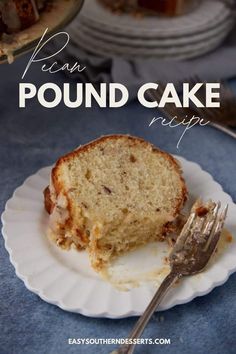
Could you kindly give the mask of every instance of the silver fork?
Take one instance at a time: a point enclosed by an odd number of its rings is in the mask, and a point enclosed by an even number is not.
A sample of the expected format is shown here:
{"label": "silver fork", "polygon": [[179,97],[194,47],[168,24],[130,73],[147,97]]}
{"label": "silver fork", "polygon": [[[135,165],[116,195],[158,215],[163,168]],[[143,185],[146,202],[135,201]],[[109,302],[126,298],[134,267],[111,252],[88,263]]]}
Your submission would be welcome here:
{"label": "silver fork", "polygon": [[[235,132],[227,126],[232,126],[236,127],[236,100],[235,96],[233,92],[228,85],[226,85],[222,82],[218,82],[220,83],[220,87],[221,107],[217,108],[210,108],[206,107],[202,108],[198,107],[194,107],[194,110],[205,119],[210,120],[210,124],[215,128],[220,130],[234,138],[236,138],[236,132]],[[204,104],[205,100],[205,91],[200,89],[197,94],[198,99]],[[194,86],[197,83],[202,81],[200,79],[197,75],[189,79],[189,84]]]}
{"label": "silver fork", "polygon": [[[134,327],[127,340],[133,341],[134,339],[139,338],[142,334],[151,317],[156,310],[158,306],[170,287],[179,279],[184,276],[187,276],[202,272],[208,263],[217,246],[226,217],[228,209],[228,205],[225,206],[221,212],[219,212],[221,204],[209,201],[204,206],[199,199],[193,206],[189,217],[181,232],[173,249],[169,256],[169,261],[171,269],[170,273],[166,276],[147,308]],[[111,353],[112,354],[132,354],[135,348],[135,344],[133,343],[124,345]]]}

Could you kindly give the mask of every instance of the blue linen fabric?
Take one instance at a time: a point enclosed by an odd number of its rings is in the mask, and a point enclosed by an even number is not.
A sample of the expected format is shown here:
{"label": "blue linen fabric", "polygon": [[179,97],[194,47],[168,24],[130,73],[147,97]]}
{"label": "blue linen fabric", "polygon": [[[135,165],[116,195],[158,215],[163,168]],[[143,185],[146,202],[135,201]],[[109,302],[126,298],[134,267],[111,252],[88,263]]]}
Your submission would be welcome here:
{"label": "blue linen fabric", "polygon": [[[211,127],[194,127],[184,137],[178,151],[176,145],[183,128],[172,129],[155,124],[151,127],[147,126],[157,111],[144,108],[137,101],[119,109],[102,109],[97,107],[89,108],[68,109],[62,105],[53,109],[46,109],[40,106],[36,100],[32,100],[26,109],[18,109],[18,84],[26,64],[26,58],[20,58],[12,66],[4,65],[0,66],[0,119],[1,123],[0,136],[0,207],[2,213],[6,202],[13,192],[26,178],[42,167],[52,164],[58,157],[80,145],[105,134],[122,133],[140,136],[148,140],[171,153],[178,154],[198,163],[214,177],[236,201],[235,160],[236,141]],[[1,237],[0,242],[0,354],[70,354],[74,353],[103,354],[108,353],[115,348],[111,345],[68,345],[68,338],[125,338],[136,321],[136,317],[118,320],[89,318],[79,314],[69,313],[43,301],[36,295],[27,290],[23,283],[16,275]],[[236,277],[234,273],[224,285],[216,288],[210,294],[195,299],[191,302],[154,315],[144,334],[144,338],[171,338],[171,345],[139,345],[135,353],[188,354],[234,354],[236,350]],[[34,64],[27,75],[26,81],[34,83],[39,87],[42,83],[53,81],[59,84],[64,83],[65,77],[59,74],[53,76],[40,71],[39,65]]]}

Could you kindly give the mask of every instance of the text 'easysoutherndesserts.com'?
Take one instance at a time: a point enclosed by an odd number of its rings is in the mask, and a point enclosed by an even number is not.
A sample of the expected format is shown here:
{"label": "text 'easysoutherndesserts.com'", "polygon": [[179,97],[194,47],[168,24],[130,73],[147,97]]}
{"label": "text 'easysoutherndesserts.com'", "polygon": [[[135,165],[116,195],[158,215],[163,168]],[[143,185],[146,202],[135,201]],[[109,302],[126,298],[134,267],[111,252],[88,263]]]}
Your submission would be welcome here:
{"label": "text 'easysoutherndesserts.com'", "polygon": [[148,338],[136,338],[132,339],[124,338],[68,338],[68,344],[71,345],[124,345],[135,344],[156,345],[168,345],[172,344],[170,338],[154,338],[156,339]]}

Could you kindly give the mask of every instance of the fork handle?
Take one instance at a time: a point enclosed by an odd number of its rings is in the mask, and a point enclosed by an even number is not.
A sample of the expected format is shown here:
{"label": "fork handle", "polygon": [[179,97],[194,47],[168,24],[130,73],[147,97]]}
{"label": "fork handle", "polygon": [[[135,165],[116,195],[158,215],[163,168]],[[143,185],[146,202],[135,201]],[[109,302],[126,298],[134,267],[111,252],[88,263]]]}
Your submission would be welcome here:
{"label": "fork handle", "polygon": [[[171,271],[166,277],[161,284],[150,303],[143,314],[139,319],[134,327],[127,340],[132,340],[140,337],[153,314],[157,308],[163,298],[169,289],[176,281],[178,279],[182,276],[173,271]],[[135,348],[136,344],[132,343],[133,344],[125,344],[123,345],[119,348],[111,353],[112,354],[132,354]]]}
{"label": "fork handle", "polygon": [[236,139],[236,132],[235,132],[231,129],[227,127],[217,123],[213,122],[211,122],[210,125],[219,130],[227,134],[235,139]]}

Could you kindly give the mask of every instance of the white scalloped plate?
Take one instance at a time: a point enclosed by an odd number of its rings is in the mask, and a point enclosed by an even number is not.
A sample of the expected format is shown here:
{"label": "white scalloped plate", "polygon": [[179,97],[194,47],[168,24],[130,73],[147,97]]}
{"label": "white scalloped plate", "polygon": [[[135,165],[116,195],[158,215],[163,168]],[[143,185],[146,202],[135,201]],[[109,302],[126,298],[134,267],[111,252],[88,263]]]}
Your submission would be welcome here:
{"label": "white scalloped plate", "polygon": [[179,44],[168,46],[164,45],[154,46],[149,46],[146,40],[146,45],[140,46],[135,46],[135,43],[123,45],[124,44],[113,41],[110,42],[102,36],[99,37],[99,33],[97,30],[97,35],[92,36],[92,35],[81,28],[78,32],[71,29],[70,32],[71,40],[86,50],[102,56],[111,57],[119,55],[127,59],[131,59],[134,57],[138,57],[142,58],[151,57],[166,58],[175,60],[190,59],[208,52],[218,47],[218,46],[226,37],[232,28],[234,22],[229,18],[223,25],[212,37],[209,32],[209,38],[203,38],[198,42],[190,42],[183,45],[177,45]]}
{"label": "white scalloped plate", "polygon": [[225,32],[227,34],[234,24],[234,20],[231,15],[223,20],[222,23],[217,24],[217,26],[209,29],[203,32],[198,32],[190,36],[187,33],[185,36],[161,38],[161,39],[157,37],[153,38],[144,38],[124,36],[118,36],[114,34],[100,31],[88,25],[81,22],[79,16],[68,29],[71,39],[76,43],[83,46],[83,43],[81,44],[81,38],[83,39],[84,34],[88,36],[96,42],[97,39],[110,44],[108,45],[116,44],[122,46],[127,46],[136,48],[143,48],[147,49],[152,48],[180,47],[192,44],[196,46],[199,42],[211,40],[209,39],[219,36],[219,33]]}
{"label": "white scalloped plate", "polygon": [[147,16],[141,19],[127,14],[119,15],[114,14],[101,5],[97,0],[86,0],[78,18],[87,25],[105,33],[111,33],[117,36],[125,36],[143,38],[165,38],[191,35],[208,30],[219,25],[230,15],[231,11],[222,1],[216,0],[205,0],[192,12],[182,16],[171,17]]}
{"label": "white scalloped plate", "polygon": [[[7,202],[5,210],[2,216],[3,227],[2,231],[5,241],[5,245],[10,255],[10,259],[15,268],[17,276],[24,281],[27,288],[40,296],[43,300],[56,305],[65,310],[80,313],[87,316],[117,318],[138,315],[142,313],[154,294],[156,288],[152,282],[144,281],[140,286],[125,292],[117,290],[109,283],[103,280],[90,268],[86,252],[63,251],[50,243],[45,235],[48,221],[48,216],[44,210],[42,191],[48,183],[51,166],[43,169],[27,179],[22,186],[16,189],[12,198]],[[207,294],[215,287],[223,284],[236,269],[236,243],[232,242],[203,273],[185,279],[176,287],[170,291],[160,306],[159,310],[166,310],[178,304],[187,303],[196,297]],[[202,196],[206,199],[211,198],[215,200],[220,200],[224,203],[229,203],[229,211],[226,226],[232,235],[236,236],[236,206],[229,195],[224,192],[219,184],[212,179],[211,175],[201,169],[199,165],[181,158],[177,157],[181,162],[190,195],[188,209],[197,197]],[[151,252],[146,249],[137,251],[136,258],[134,253],[127,257],[131,263],[139,264],[140,269],[150,266],[150,262],[157,262],[154,264],[161,264],[165,255],[165,246],[160,246],[155,252]],[[145,252],[149,252],[149,256],[145,257]]]}

